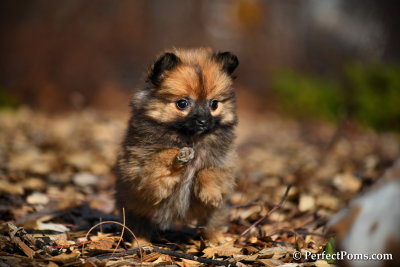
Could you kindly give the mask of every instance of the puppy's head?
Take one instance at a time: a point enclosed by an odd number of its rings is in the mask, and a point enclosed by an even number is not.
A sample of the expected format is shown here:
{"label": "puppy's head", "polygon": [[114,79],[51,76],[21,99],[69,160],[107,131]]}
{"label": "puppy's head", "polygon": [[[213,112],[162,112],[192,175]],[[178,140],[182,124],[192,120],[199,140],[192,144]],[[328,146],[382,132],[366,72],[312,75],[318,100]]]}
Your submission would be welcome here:
{"label": "puppy's head", "polygon": [[138,94],[137,101],[141,106],[145,116],[157,122],[165,125],[184,135],[200,135],[208,133],[220,127],[233,126],[237,123],[235,97],[232,87],[232,74],[238,64],[238,58],[230,52],[215,53],[208,49],[195,49],[193,50],[175,50],[165,53],[158,58],[150,70],[147,81],[149,86]]}

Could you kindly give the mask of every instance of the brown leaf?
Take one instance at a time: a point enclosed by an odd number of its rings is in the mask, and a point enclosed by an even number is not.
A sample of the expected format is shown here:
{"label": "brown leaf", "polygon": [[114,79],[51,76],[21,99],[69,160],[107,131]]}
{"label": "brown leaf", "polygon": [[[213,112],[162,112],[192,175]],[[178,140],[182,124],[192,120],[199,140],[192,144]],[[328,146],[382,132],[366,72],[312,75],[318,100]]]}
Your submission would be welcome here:
{"label": "brown leaf", "polygon": [[108,250],[112,249],[115,244],[115,241],[113,237],[103,237],[103,238],[92,242],[87,245],[87,249],[100,250]]}
{"label": "brown leaf", "polygon": [[283,265],[283,262],[276,259],[259,259],[255,262],[263,264],[264,266],[273,267]]}
{"label": "brown leaf", "polygon": [[152,262],[158,259],[162,254],[161,254],[157,252],[153,252],[149,254],[144,256],[143,259],[144,262]]}
{"label": "brown leaf", "polygon": [[201,266],[202,264],[198,262],[186,259],[182,259],[182,261],[181,262],[177,262],[175,263],[182,267],[194,267]]}
{"label": "brown leaf", "polygon": [[228,256],[230,257],[236,254],[240,254],[242,250],[242,248],[238,248],[233,246],[234,245],[234,241],[229,241],[219,246],[211,247],[207,248],[203,250],[204,256],[205,257],[213,258],[215,255],[222,256]]}
{"label": "brown leaf", "polygon": [[153,266],[161,266],[172,265],[174,261],[173,261],[171,257],[167,255],[161,255],[153,262],[151,262],[155,265]]}
{"label": "brown leaf", "polygon": [[69,254],[65,253],[52,257],[45,258],[45,260],[52,261],[58,263],[66,264],[69,263],[76,261],[80,255],[80,252],[76,250],[75,250],[70,253]]}
{"label": "brown leaf", "polygon": [[257,254],[251,255],[244,255],[236,254],[238,255],[233,255],[233,258],[237,261],[255,261],[258,257],[258,255]]}
{"label": "brown leaf", "polygon": [[22,185],[18,183],[11,183],[7,181],[1,181],[0,184],[0,193],[8,194],[13,195],[23,195],[24,193],[24,189]]}
{"label": "brown leaf", "polygon": [[266,248],[262,249],[259,253],[259,259],[268,259],[273,257],[275,258],[279,258],[283,256],[294,252],[294,249],[290,247],[272,247],[270,248]]}

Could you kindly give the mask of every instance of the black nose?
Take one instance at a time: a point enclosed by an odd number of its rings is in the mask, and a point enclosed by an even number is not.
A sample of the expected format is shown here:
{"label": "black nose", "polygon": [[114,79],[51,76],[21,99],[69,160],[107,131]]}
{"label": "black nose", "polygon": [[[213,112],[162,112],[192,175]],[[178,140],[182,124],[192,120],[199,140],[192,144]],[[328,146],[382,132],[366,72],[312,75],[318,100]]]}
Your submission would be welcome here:
{"label": "black nose", "polygon": [[196,125],[199,126],[206,126],[208,124],[208,120],[204,119],[196,119]]}

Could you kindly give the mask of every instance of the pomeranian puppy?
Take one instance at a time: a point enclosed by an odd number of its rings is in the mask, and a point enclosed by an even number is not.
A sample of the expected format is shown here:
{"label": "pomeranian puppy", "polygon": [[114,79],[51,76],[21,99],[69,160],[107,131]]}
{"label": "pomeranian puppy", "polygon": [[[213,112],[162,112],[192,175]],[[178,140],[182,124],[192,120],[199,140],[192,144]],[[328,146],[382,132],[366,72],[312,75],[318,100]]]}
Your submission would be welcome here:
{"label": "pomeranian puppy", "polygon": [[196,222],[198,226],[204,226],[206,238],[214,237],[224,222],[226,215],[225,201],[233,189],[234,183],[235,155],[233,147],[234,131],[237,120],[235,94],[232,87],[232,74],[238,65],[238,58],[230,52],[215,53],[210,49],[201,48],[197,49],[174,49],[161,55],[155,62],[149,72],[146,86],[132,98],[132,114],[117,164],[116,200],[118,208],[125,210],[127,226],[137,235],[151,239],[157,237],[160,231],[169,229],[173,226],[185,225]]}

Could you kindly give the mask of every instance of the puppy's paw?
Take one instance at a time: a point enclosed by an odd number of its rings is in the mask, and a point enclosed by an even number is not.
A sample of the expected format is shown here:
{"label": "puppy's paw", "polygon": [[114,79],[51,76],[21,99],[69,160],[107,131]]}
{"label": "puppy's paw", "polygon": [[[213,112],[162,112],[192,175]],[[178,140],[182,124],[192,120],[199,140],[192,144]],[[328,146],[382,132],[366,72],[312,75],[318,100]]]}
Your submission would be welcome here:
{"label": "puppy's paw", "polygon": [[215,246],[216,245],[222,244],[226,242],[226,238],[224,235],[222,230],[214,231],[210,232],[206,230],[207,231],[203,234],[206,239],[210,242],[210,244]]}
{"label": "puppy's paw", "polygon": [[182,164],[188,163],[190,161],[194,158],[194,153],[195,153],[193,148],[189,147],[184,147],[182,148],[181,148],[176,157],[177,161],[181,163]]}
{"label": "puppy's paw", "polygon": [[223,197],[220,191],[214,188],[207,190],[205,188],[201,188],[198,193],[198,197],[204,204],[209,205],[214,207],[218,207],[222,205],[223,201]]}

